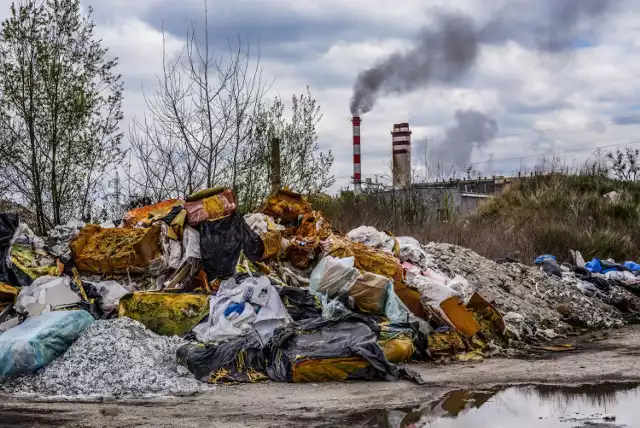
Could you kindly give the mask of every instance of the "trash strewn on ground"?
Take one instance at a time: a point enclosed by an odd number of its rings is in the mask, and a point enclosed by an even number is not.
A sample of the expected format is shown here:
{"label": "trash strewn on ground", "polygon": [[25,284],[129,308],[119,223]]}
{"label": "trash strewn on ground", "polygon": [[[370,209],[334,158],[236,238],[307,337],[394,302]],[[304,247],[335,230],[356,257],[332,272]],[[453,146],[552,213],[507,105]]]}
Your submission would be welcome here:
{"label": "trash strewn on ground", "polygon": [[240,214],[231,190],[213,187],[179,199],[164,201],[128,212],[119,226],[86,224],[74,221],[51,230],[45,241],[36,236],[12,214],[0,214],[0,327],[0,361],[7,361],[0,375],[0,391],[64,395],[118,395],[189,394],[209,390],[208,384],[257,381],[306,382],[407,379],[422,383],[406,363],[421,361],[480,361],[514,347],[524,350],[544,349],[549,341],[585,331],[618,327],[638,319],[640,312],[640,265],[631,261],[622,264],[596,259],[586,262],[578,250],[571,253],[574,264],[559,264],[555,255],[541,255],[530,267],[510,259],[493,262],[470,250],[443,243],[420,244],[415,238],[398,236],[366,225],[341,234],[302,196],[284,189],[271,195],[255,213]]}

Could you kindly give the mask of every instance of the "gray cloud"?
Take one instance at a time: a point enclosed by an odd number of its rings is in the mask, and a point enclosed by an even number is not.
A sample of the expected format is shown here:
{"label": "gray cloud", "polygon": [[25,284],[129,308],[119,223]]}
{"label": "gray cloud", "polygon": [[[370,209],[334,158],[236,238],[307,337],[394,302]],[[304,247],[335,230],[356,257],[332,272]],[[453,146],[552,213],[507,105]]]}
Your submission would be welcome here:
{"label": "gray cloud", "polygon": [[436,27],[423,29],[414,46],[404,52],[397,52],[378,62],[371,68],[360,73],[355,82],[350,108],[352,115],[360,115],[370,111],[380,93],[403,93],[436,83],[449,83],[457,81],[471,69],[477,59],[482,43],[502,43],[511,40],[529,45],[545,52],[556,53],[586,42],[577,38],[598,18],[602,18],[617,0],[589,0],[571,1],[545,0],[535,2],[535,8],[542,11],[542,19],[536,16],[526,2],[508,3],[498,16],[479,28],[472,18],[461,13],[451,14],[442,14],[436,18]]}

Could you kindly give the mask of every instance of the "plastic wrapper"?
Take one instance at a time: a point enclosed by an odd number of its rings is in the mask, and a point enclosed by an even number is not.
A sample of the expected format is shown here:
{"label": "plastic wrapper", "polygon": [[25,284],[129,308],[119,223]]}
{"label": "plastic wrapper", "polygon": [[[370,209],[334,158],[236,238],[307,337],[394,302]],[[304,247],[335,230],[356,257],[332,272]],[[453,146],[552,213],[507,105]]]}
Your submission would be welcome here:
{"label": "plastic wrapper", "polygon": [[79,271],[86,273],[101,274],[125,274],[131,271],[140,270],[144,271],[153,260],[160,257],[160,227],[125,229],[121,228],[105,229],[95,225],[87,225],[71,243],[71,247],[75,264]]}
{"label": "plastic wrapper", "polygon": [[190,331],[205,318],[209,310],[209,297],[201,294],[177,294],[150,292],[137,292],[124,296],[120,299],[119,316],[131,318],[143,324],[150,330],[162,335],[182,335]]}
{"label": "plastic wrapper", "polygon": [[186,198],[186,202],[193,202],[207,198],[221,193],[227,189],[220,186],[218,187],[210,188],[199,191],[194,193]]}
{"label": "plastic wrapper", "polygon": [[211,281],[217,278],[228,277],[234,274],[241,252],[252,262],[260,261],[264,253],[264,244],[260,238],[247,224],[239,214],[235,213],[227,217],[214,221],[208,221],[199,225],[201,254],[207,278]]}
{"label": "plastic wrapper", "polygon": [[44,313],[36,317],[28,319],[23,323],[5,332],[0,335],[0,376],[9,376],[33,373],[50,363],[61,355],[69,348],[84,329],[94,322],[93,318],[87,311],[61,311]]}
{"label": "plastic wrapper", "polygon": [[208,220],[216,220],[226,216],[235,212],[237,207],[235,201],[234,195],[232,191],[228,189],[209,197],[195,201],[185,203],[184,206],[187,212],[189,224],[194,227]]}
{"label": "plastic wrapper", "polygon": [[397,238],[399,245],[400,250],[399,253],[399,259],[404,262],[411,262],[419,265],[422,267],[427,267],[424,265],[428,262],[429,258],[425,251],[422,248],[419,242],[415,238],[411,237],[399,237]]}
{"label": "plastic wrapper", "polygon": [[134,209],[125,214],[123,221],[126,227],[135,227],[139,223],[144,221],[149,225],[153,219],[159,219],[167,215],[175,207],[183,205],[183,201],[176,199],[170,199],[158,203]]}
{"label": "plastic wrapper", "polygon": [[359,312],[370,313],[378,315],[383,315],[385,311],[385,305],[389,291],[393,290],[393,286],[388,278],[370,273],[365,273],[350,286],[348,292],[353,299],[356,308]]}

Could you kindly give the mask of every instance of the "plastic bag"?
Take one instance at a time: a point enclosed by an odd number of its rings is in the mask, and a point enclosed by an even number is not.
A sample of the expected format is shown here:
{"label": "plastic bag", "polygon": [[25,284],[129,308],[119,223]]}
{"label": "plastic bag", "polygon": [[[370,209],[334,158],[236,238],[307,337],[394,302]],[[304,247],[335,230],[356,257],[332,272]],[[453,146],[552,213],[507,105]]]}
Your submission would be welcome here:
{"label": "plastic bag", "polygon": [[333,297],[346,290],[359,278],[360,274],[358,270],[354,268],[354,257],[338,258],[327,256],[321,260],[311,274],[310,283],[310,290],[314,292],[321,293]]}
{"label": "plastic bag", "polygon": [[50,363],[61,355],[69,348],[84,329],[94,322],[93,318],[87,311],[61,311],[44,313],[36,317],[27,319],[23,324],[14,327],[0,335],[0,376],[10,376],[35,372]]}
{"label": "plastic bag", "polygon": [[373,227],[367,226],[361,226],[347,233],[347,237],[350,241],[362,243],[370,247],[382,250],[393,255],[395,252],[396,244],[396,240],[394,237],[390,236],[384,232],[379,231]]}
{"label": "plastic bag", "polygon": [[72,291],[70,285],[72,280],[67,276],[58,277],[44,276],[37,279],[29,286],[22,289],[16,301],[16,309],[19,313],[23,313],[31,317],[41,314],[43,312],[51,311],[59,307],[71,305],[79,303],[81,300],[80,296]]}
{"label": "plastic bag", "polygon": [[264,252],[264,244],[258,235],[250,229],[242,217],[238,213],[234,213],[229,216],[215,221],[208,221],[199,225],[198,229],[200,233],[200,246],[203,263],[207,278],[211,281],[217,278],[228,277],[234,274],[236,265],[242,251],[253,262],[260,261]]}

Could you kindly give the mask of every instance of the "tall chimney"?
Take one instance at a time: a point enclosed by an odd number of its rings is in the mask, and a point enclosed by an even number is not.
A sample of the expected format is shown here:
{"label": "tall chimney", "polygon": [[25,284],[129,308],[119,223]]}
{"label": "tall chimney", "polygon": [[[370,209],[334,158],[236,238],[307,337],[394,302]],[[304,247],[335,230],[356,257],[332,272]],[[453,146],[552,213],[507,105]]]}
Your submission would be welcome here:
{"label": "tall chimney", "polygon": [[361,118],[357,116],[352,117],[353,133],[353,164],[354,172],[353,176],[354,188],[355,193],[361,193],[361,161],[360,138],[360,128]]}
{"label": "tall chimney", "polygon": [[392,161],[392,166],[393,186],[396,188],[402,188],[410,186],[411,182],[411,131],[408,123],[393,124],[393,129],[391,133],[392,137],[392,148],[393,152]]}

